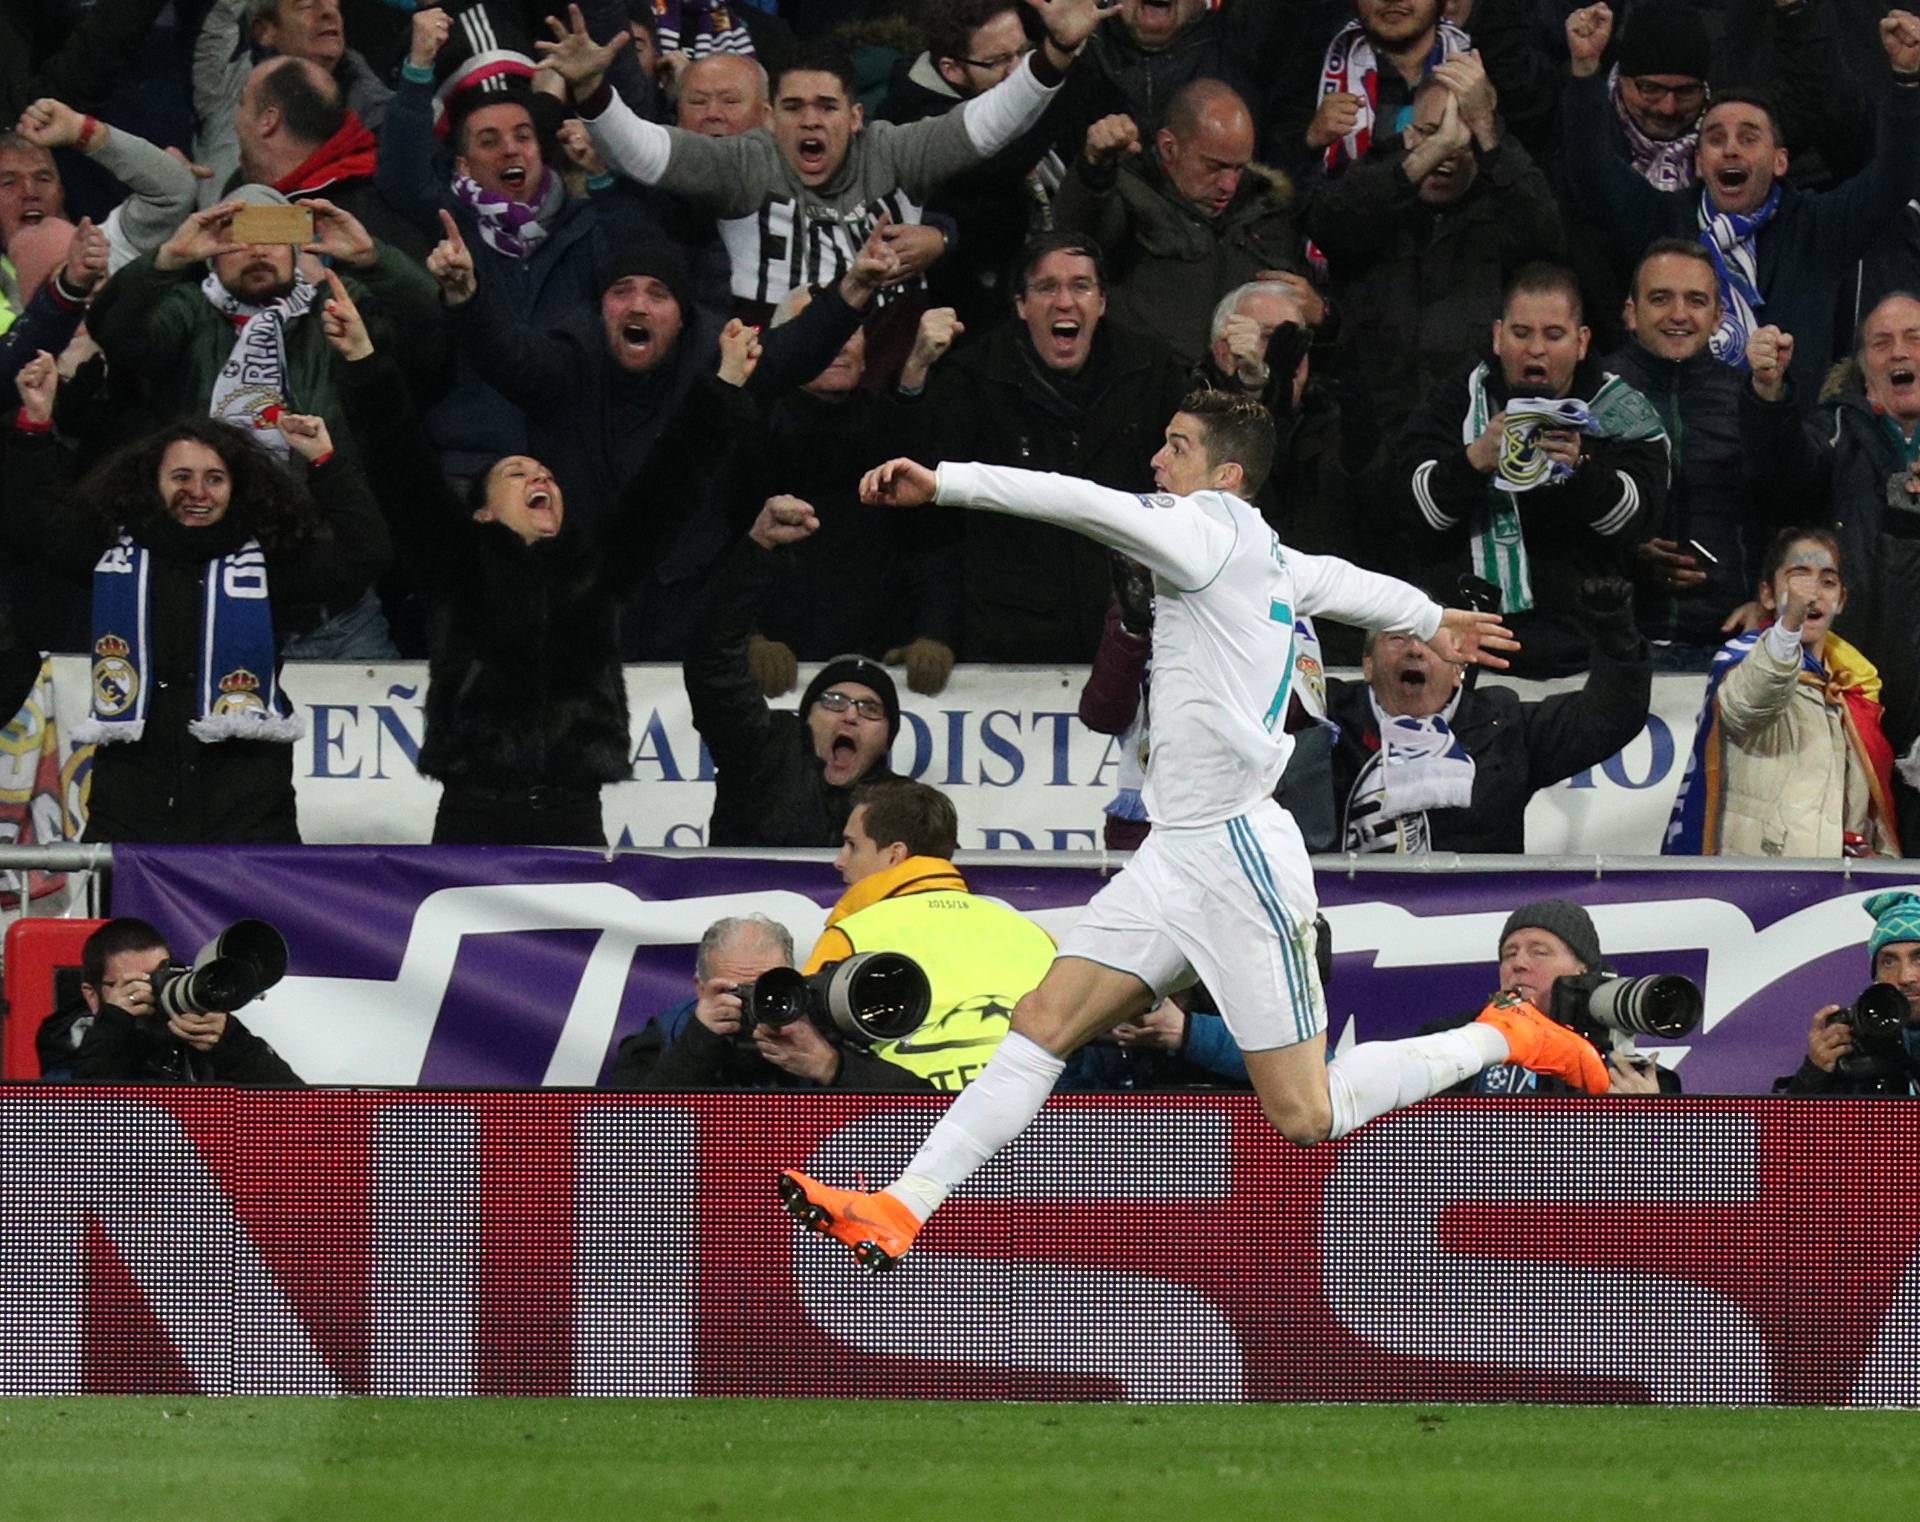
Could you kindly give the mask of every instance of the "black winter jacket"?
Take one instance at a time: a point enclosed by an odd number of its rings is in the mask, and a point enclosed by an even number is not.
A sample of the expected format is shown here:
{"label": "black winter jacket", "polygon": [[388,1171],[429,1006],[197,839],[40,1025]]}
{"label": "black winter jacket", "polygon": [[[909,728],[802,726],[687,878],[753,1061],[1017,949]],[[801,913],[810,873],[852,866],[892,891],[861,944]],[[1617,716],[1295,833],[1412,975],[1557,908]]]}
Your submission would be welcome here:
{"label": "black winter jacket", "polygon": [[[156,511],[152,519],[130,527],[135,539],[153,553],[150,588],[151,686],[146,727],[142,739],[97,747],[92,764],[87,840],[157,843],[297,843],[292,744],[249,740],[202,743],[187,728],[195,716],[202,571],[208,561],[238,548],[248,537],[244,517],[235,512],[207,528],[184,528]],[[309,484],[322,521],[315,536],[292,548],[266,551],[267,573],[278,641],[300,607],[345,605],[360,596],[387,565],[391,551],[386,528],[358,469],[338,453],[310,473]],[[14,436],[6,454],[6,537],[36,554],[47,569],[91,592],[93,569],[110,542],[94,521],[60,500],[71,463],[66,450],[49,436]]]}
{"label": "black winter jacket", "polygon": [[[1025,325],[1008,323],[938,368],[922,399],[902,404],[903,452],[926,459],[983,462],[1073,475],[1125,491],[1152,491],[1151,460],[1187,386],[1185,373],[1159,343],[1102,321],[1086,365],[1069,393],[1053,382],[1034,354]],[[961,655],[967,661],[1087,663],[1097,647],[1111,588],[1107,550],[1061,527],[1000,514],[966,511],[963,519],[965,611]]]}
{"label": "black winter jacket", "polygon": [[268,1042],[249,1030],[237,1017],[230,1014],[222,1038],[208,1051],[195,1050],[171,1036],[161,1015],[139,1017],[105,1003],[84,1030],[70,1065],[71,1082],[85,1083],[250,1084],[302,1086],[302,1080]]}
{"label": "black winter jacket", "polygon": [[[1722,622],[1733,609],[1753,597],[1760,563],[1777,516],[1774,494],[1756,491],[1752,463],[1740,437],[1741,392],[1751,390],[1743,376],[1704,350],[1687,361],[1666,361],[1632,341],[1601,363],[1637,389],[1658,410],[1671,446],[1671,477],[1663,513],[1646,519],[1641,536],[1671,539],[1698,561],[1708,580],[1680,594],[1665,585],[1643,590],[1641,626],[1652,638],[1716,647],[1725,641]],[[1688,549],[1688,540],[1698,541],[1716,560],[1711,561]]]}
{"label": "black winter jacket", "polygon": [[1208,217],[1177,193],[1150,150],[1116,165],[1090,166],[1083,154],[1076,156],[1055,200],[1056,224],[1092,236],[1107,253],[1111,319],[1165,342],[1182,364],[1193,365],[1208,351],[1213,307],[1230,291],[1269,269],[1306,273],[1304,245],[1294,212],[1292,187],[1280,173],[1250,165],[1229,205],[1215,217]]}
{"label": "black winter jacket", "polygon": [[[1587,436],[1580,468],[1569,478],[1515,496],[1530,567],[1534,609],[1505,618],[1523,645],[1511,660],[1515,676],[1562,676],[1585,668],[1587,638],[1574,614],[1581,580],[1595,575],[1632,575],[1631,550],[1663,510],[1668,478],[1667,445],[1659,438],[1635,441]],[[1469,463],[1462,437],[1470,403],[1470,366],[1429,392],[1401,439],[1398,454],[1399,493],[1427,569],[1417,578],[1442,604],[1458,601],[1457,576],[1471,567],[1470,536],[1481,528],[1491,489],[1488,478]],[[1568,395],[1591,400],[1608,377],[1598,364],[1587,360],[1576,369]],[[1488,360],[1488,414],[1501,411],[1511,393],[1498,361]]]}
{"label": "black winter jacket", "polygon": [[[1532,794],[1602,762],[1629,744],[1645,725],[1651,694],[1650,652],[1644,639],[1634,637],[1630,643],[1596,641],[1588,679],[1580,691],[1557,694],[1538,701],[1523,701],[1512,689],[1478,684],[1461,698],[1451,727],[1476,766],[1469,806],[1428,811],[1433,851],[1516,854],[1524,851],[1524,815]],[[1341,727],[1333,758],[1335,801],[1344,840],[1355,785],[1381,743],[1364,682],[1333,679],[1328,682],[1328,717]]]}
{"label": "black winter jacket", "polygon": [[1528,261],[1558,258],[1563,250],[1560,218],[1546,179],[1518,143],[1509,140],[1480,158],[1476,181],[1458,203],[1438,211],[1424,205],[1401,169],[1406,153],[1395,139],[1321,188],[1306,210],[1306,230],[1328,260],[1332,297],[1342,321],[1333,366],[1342,397],[1350,461],[1358,465],[1413,412],[1423,394],[1485,348],[1507,277]]}
{"label": "black winter jacket", "polygon": [[[715,765],[715,802],[706,844],[713,846],[782,846],[837,847],[852,807],[852,788],[828,784],[804,715],[791,710],[771,710],[748,666],[745,647],[777,572],[778,554],[743,536],[713,574],[694,644],[682,668],[695,724]],[[891,775],[884,759],[860,781]]]}

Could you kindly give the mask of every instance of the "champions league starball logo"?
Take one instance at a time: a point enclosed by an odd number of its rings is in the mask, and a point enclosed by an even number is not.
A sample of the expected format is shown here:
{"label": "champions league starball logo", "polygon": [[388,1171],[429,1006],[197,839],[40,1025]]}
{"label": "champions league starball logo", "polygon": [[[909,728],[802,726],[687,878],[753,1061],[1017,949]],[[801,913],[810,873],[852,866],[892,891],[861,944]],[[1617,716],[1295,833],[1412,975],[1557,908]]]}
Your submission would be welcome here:
{"label": "champions league starball logo", "polygon": [[96,641],[92,677],[95,711],[103,718],[117,717],[131,708],[136,696],[137,676],[129,659],[130,647],[127,641],[108,633]]}

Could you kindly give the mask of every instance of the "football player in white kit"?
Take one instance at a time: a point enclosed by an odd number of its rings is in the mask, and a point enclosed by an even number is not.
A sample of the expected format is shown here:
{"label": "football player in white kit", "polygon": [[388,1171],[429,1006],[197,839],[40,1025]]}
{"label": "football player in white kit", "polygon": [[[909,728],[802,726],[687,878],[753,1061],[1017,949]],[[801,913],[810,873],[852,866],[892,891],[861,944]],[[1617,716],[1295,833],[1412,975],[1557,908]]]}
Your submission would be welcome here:
{"label": "football player in white kit", "polygon": [[1330,558],[1286,549],[1249,502],[1266,478],[1275,448],[1271,418],[1254,401],[1202,391],[1185,399],[1152,463],[1159,493],[1139,496],[1067,477],[996,466],[892,460],[862,478],[863,501],[909,507],[931,503],[997,511],[1065,525],[1147,565],[1155,579],[1153,746],[1143,793],[1154,828],[1128,866],[1090,901],[1040,986],[1017,1004],[1011,1030],[982,1075],[954,1102],[900,1178],[878,1194],[838,1190],[790,1170],[780,1179],[784,1205],[804,1225],[843,1240],[870,1271],[890,1269],[948,1194],[1033,1120],[1077,1047],[1152,1008],[1167,992],[1204,980],[1241,1049],[1265,1114],[1288,1139],[1303,1145],[1346,1134],[1379,1115],[1430,1096],[1495,1063],[1513,1062],[1603,1094],[1609,1078],[1591,1044],[1523,1003],[1490,1006],[1477,1024],[1408,1040],[1358,1044],[1329,1063],[1313,943],[1317,896],[1299,829],[1272,797],[1293,744],[1284,727],[1296,616],[1313,615],[1418,636],[1445,659],[1501,667],[1517,644],[1495,614],[1441,608],[1409,584]]}

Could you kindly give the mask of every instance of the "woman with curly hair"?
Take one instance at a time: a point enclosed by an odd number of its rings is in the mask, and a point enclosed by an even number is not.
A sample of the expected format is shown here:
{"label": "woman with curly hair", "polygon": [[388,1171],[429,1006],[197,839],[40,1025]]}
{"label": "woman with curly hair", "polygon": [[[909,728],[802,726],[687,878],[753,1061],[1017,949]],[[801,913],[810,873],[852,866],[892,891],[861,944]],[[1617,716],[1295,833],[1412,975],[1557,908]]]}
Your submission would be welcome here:
{"label": "woman with curly hair", "polygon": [[74,488],[72,458],[51,431],[57,373],[43,352],[15,378],[22,402],[6,457],[6,535],[51,573],[87,583],[91,590],[92,713],[76,737],[94,742],[86,839],[168,843],[298,843],[291,746],[303,730],[278,682],[280,642],[292,608],[339,604],[364,592],[390,559],[386,527],[357,469],[335,456],[325,421],[283,413],[275,426],[308,469],[305,485],[237,427],[208,418],[184,419],[111,455]]}

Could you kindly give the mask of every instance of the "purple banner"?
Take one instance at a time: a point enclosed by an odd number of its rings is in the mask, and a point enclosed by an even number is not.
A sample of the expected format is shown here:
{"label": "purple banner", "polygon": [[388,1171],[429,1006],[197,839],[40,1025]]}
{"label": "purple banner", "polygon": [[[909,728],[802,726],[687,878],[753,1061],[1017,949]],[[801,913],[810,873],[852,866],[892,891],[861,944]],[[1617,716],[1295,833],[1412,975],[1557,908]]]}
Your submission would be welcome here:
{"label": "purple banner", "polygon": [[[288,979],[244,1015],[309,1081],[371,1084],[590,1085],[598,1081],[620,1039],[691,993],[694,949],[705,925],[726,914],[766,913],[790,927],[803,957],[843,887],[827,862],[433,847],[117,848],[115,852],[113,911],[153,919],[185,957],[235,918],[262,917],[282,929],[292,949]],[[1810,1016],[1824,1004],[1850,1002],[1867,982],[1865,897],[1904,881],[1898,872],[1791,867],[1711,871],[1643,863],[1617,871],[1443,870],[1321,872],[1320,890],[1337,954],[1329,1002],[1332,1043],[1403,1037],[1433,1019],[1479,1007],[1494,988],[1498,932],[1513,907],[1540,897],[1568,897],[1591,908],[1610,963],[1621,973],[1681,972],[1701,983],[1707,999],[1703,1026],[1683,1043],[1647,1042],[1695,1093],[1763,1093],[1801,1063]],[[1004,900],[1060,935],[1104,879],[1092,867],[1039,864],[965,866],[972,888]]]}

